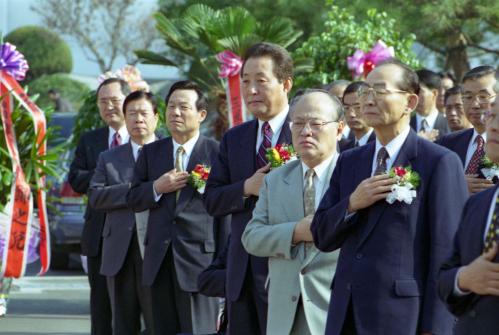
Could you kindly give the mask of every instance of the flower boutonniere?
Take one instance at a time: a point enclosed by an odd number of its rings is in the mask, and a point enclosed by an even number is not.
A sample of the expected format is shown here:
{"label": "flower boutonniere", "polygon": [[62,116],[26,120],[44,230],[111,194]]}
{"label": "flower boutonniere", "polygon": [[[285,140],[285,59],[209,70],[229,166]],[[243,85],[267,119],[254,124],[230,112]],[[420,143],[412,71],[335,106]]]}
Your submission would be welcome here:
{"label": "flower boutonniere", "polygon": [[281,166],[289,162],[297,159],[296,152],[291,144],[278,144],[272,148],[268,148],[266,152],[266,157],[272,168],[276,168]]}
{"label": "flower boutonniere", "polygon": [[418,173],[414,171],[409,167],[392,167],[388,173],[391,178],[396,178],[396,183],[392,186],[391,191],[386,200],[389,204],[393,204],[396,201],[402,201],[410,205],[416,196],[416,189],[420,183],[420,177]]}
{"label": "flower boutonniere", "polygon": [[201,194],[204,194],[207,179],[208,179],[211,168],[211,167],[208,166],[203,164],[197,164],[193,170],[191,172],[189,176],[188,183],[194,188]]}
{"label": "flower boutonniere", "polygon": [[482,160],[482,167],[481,171],[485,178],[489,180],[492,180],[496,178],[499,178],[499,165],[495,163],[489,158],[485,155]]}

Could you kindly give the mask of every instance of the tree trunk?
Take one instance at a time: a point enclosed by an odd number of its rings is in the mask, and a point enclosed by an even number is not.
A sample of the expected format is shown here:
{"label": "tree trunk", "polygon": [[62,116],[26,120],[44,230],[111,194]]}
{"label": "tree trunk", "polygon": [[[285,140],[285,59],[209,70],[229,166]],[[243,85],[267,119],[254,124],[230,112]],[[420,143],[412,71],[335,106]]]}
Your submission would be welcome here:
{"label": "tree trunk", "polygon": [[460,82],[463,76],[470,68],[467,50],[467,41],[461,33],[453,35],[449,37],[449,47],[446,52],[446,68],[451,68],[453,71],[458,81]]}

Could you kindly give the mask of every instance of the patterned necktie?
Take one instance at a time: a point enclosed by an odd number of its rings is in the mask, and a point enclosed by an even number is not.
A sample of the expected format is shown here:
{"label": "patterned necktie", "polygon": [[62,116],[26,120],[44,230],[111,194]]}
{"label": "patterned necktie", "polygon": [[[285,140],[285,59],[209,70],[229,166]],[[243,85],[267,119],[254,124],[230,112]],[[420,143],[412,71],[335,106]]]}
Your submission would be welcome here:
{"label": "patterned necktie", "polygon": [[259,147],[256,159],[257,163],[257,168],[259,169],[263,167],[268,164],[268,161],[266,157],[266,150],[272,146],[272,140],[273,132],[271,128],[269,123],[267,121],[263,123],[261,131],[262,131],[262,142],[260,146]]}
{"label": "patterned necktie", "polygon": [[429,127],[427,120],[423,118],[421,121],[420,127],[420,131],[426,132]]}
{"label": "patterned necktie", "polygon": [[381,147],[378,152],[376,162],[377,162],[376,167],[374,174],[375,175],[379,175],[385,173],[387,170],[386,160],[390,157],[385,147]]}
{"label": "patterned necktie", "polygon": [[499,197],[498,195],[495,202],[495,206],[491,222],[485,238],[485,243],[484,252],[485,252],[489,251],[491,247],[492,249],[493,242],[499,243]]}
{"label": "patterned necktie", "polygon": [[139,147],[137,151],[137,155],[135,159],[135,161],[137,161],[139,156],[140,156],[141,150],[142,152],[142,147]]}
{"label": "patterned necktie", "polygon": [[111,144],[110,145],[110,149],[114,148],[122,144],[122,140],[120,134],[117,132],[115,132],[112,138]]}
{"label": "patterned necktie", "polygon": [[477,147],[470,160],[466,169],[465,173],[468,174],[474,174],[478,173],[478,170],[480,166],[482,160],[485,154],[484,147],[484,140],[482,136],[478,135],[475,140],[476,144],[477,142]]}
{"label": "patterned necktie", "polygon": [[[177,172],[181,172],[184,171],[183,162],[183,156],[185,152],[184,148],[181,146],[179,146],[176,151],[175,168]],[[176,200],[178,201],[180,194],[181,189],[180,191],[180,189],[176,191]]]}
{"label": "patterned necktie", "polygon": [[[316,172],[312,169],[308,169],[305,174],[304,192],[303,196],[304,206],[304,212],[305,216],[311,215],[315,215],[315,188],[313,180]],[[305,242],[305,246],[304,257],[308,256],[307,255],[307,250],[312,246],[313,242]]]}

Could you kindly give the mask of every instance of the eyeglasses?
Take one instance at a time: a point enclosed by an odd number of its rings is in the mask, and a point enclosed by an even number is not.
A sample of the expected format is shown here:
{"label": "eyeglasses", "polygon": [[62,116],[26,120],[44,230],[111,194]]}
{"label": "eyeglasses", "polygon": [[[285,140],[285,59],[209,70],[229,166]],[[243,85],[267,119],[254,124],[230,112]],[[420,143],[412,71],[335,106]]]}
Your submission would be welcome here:
{"label": "eyeglasses", "polygon": [[360,99],[365,101],[368,97],[371,92],[373,93],[373,98],[376,99],[380,99],[384,96],[395,93],[408,93],[407,91],[399,90],[390,90],[383,88],[373,88],[369,87],[369,88],[362,87],[357,93]]}
{"label": "eyeglasses", "polygon": [[338,122],[336,121],[331,121],[313,120],[309,120],[305,121],[301,120],[296,120],[298,121],[293,121],[291,125],[291,128],[296,131],[300,131],[304,129],[307,124],[308,124],[313,131],[317,131],[321,130],[322,127],[328,124]]}
{"label": "eyeglasses", "polygon": [[467,103],[468,104],[472,103],[476,99],[478,99],[478,103],[489,103],[491,99],[495,98],[497,96],[494,94],[492,95],[484,93],[480,93],[478,94],[463,94],[462,97],[463,103]]}

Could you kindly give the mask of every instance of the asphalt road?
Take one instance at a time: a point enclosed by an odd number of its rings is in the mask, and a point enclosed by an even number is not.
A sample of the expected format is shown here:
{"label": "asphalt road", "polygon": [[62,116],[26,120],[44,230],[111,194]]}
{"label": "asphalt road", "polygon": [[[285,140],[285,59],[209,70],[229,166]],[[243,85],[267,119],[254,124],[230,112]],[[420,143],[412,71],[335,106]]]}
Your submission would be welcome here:
{"label": "asphalt road", "polygon": [[6,316],[0,319],[0,334],[4,335],[55,334],[75,335],[80,334],[89,334],[90,328],[89,305],[89,288],[87,279],[75,256],[70,265],[70,269],[66,271],[50,271],[45,275],[41,277],[36,276],[40,264],[34,263],[28,266],[27,273],[23,279],[14,279]]}

